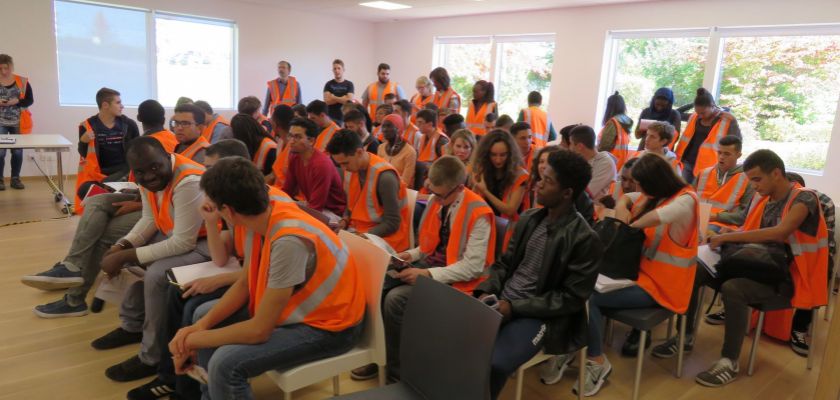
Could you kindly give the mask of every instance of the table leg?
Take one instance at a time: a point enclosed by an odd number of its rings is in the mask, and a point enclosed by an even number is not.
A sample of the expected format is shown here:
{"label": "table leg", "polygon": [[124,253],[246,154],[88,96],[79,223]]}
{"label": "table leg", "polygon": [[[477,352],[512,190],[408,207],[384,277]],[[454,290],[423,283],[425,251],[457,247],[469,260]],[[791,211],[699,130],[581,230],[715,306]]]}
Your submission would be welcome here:
{"label": "table leg", "polygon": [[62,156],[60,151],[58,151],[57,153],[56,151],[57,170],[58,186],[61,192],[64,193],[64,184],[63,167]]}

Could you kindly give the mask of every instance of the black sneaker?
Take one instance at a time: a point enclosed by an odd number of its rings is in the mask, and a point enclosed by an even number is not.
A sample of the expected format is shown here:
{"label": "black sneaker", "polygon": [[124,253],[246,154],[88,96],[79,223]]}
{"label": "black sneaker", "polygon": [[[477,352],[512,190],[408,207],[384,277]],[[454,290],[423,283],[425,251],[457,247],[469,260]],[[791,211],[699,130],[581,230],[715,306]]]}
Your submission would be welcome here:
{"label": "black sneaker", "polygon": [[[677,355],[678,349],[678,336],[674,336],[663,343],[654,347],[652,351],[652,355],[658,358],[671,358]],[[694,342],[694,337],[686,335],[683,347],[683,352],[688,353],[693,350]]]}
{"label": "black sneaker", "polygon": [[725,310],[721,310],[715,313],[707,314],[704,319],[706,323],[713,325],[723,325],[725,322]]}
{"label": "black sneaker", "polygon": [[[627,336],[621,350],[622,356],[627,357],[635,357],[638,355],[640,336],[640,330],[633,329]],[[646,337],[645,348],[650,348],[651,342],[650,334],[649,331]]]}
{"label": "black sneaker", "polygon": [[155,400],[170,396],[175,392],[175,385],[163,382],[158,376],[155,379],[145,384],[130,390],[127,394],[127,400]]}
{"label": "black sneaker", "polygon": [[19,177],[18,178],[12,177],[14,178],[11,178],[10,186],[14,189],[20,190],[25,189],[25,186],[21,181]]}
{"label": "black sneaker", "polygon": [[28,275],[21,278],[21,282],[28,286],[43,290],[62,290],[83,285],[84,280],[80,271],[70,271],[63,263],[58,262],[49,270],[33,275]]}
{"label": "black sneaker", "polygon": [[36,306],[33,311],[39,317],[48,319],[68,317],[77,317],[87,315],[88,311],[86,303],[82,302],[81,304],[74,306],[70,305],[67,301],[67,294],[63,298],[54,302]]}
{"label": "black sneaker", "polygon": [[709,370],[699,373],[696,377],[696,382],[709,387],[718,387],[726,385],[736,379],[739,371],[739,367],[727,358],[722,358],[715,363]]}
{"label": "black sneaker", "polygon": [[129,332],[120,327],[119,327],[99,338],[98,338],[91,342],[92,347],[98,350],[104,350],[116,348],[126,345],[136,343],[140,343],[142,339],[142,332]]}
{"label": "black sneaker", "polygon": [[352,370],[350,375],[353,380],[357,380],[359,381],[372,379],[378,377],[378,367],[376,363],[372,363],[365,366],[357,368]]}
{"label": "black sneaker", "polygon": [[793,351],[800,356],[807,357],[809,353],[809,345],[806,340],[807,332],[800,332],[795,330],[791,332],[790,345]]}
{"label": "black sneaker", "polygon": [[132,381],[156,375],[157,371],[157,365],[147,365],[142,362],[137,355],[127,359],[127,360],[106,369],[105,374],[108,378],[118,382],[125,382]]}

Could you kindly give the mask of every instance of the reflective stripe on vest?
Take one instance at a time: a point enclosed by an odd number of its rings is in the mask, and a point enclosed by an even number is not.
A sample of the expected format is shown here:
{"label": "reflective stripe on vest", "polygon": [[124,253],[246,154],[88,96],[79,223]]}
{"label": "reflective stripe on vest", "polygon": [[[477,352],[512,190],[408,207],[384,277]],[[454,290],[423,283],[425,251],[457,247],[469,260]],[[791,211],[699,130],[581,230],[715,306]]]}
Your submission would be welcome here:
{"label": "reflective stripe on vest", "polygon": [[475,135],[482,135],[486,134],[486,130],[484,126],[485,118],[489,111],[496,108],[496,102],[484,103],[477,111],[475,108],[474,102],[470,102],[467,114],[466,123],[466,127]]}
{"label": "reflective stripe on vest", "polygon": [[323,152],[337,130],[339,129],[338,125],[331,121],[329,125],[320,132],[315,142],[315,148]]}
{"label": "reflective stripe on vest", "polygon": [[279,81],[275,79],[268,82],[268,85],[271,91],[271,104],[269,110],[269,116],[273,113],[274,108],[278,105],[286,105],[291,107],[296,104],[297,92],[297,82],[295,76],[288,76],[283,93],[281,94],[279,88]]}
{"label": "reflective stripe on vest", "polygon": [[350,213],[350,225],[360,233],[364,233],[381,222],[384,210],[378,203],[377,192],[378,181],[380,174],[386,171],[392,171],[398,180],[399,186],[397,196],[401,219],[399,228],[392,234],[382,238],[387,242],[397,251],[404,251],[408,246],[408,233],[410,220],[405,183],[400,180],[398,172],[385,160],[371,153],[366,153],[369,159],[364,187],[360,186],[359,172],[344,172],[344,188],[347,195],[347,209]]}
{"label": "reflective stripe on vest", "polygon": [[181,181],[188,176],[202,175],[206,169],[203,166],[179,154],[173,154],[174,161],[172,178],[167,186],[163,190],[160,202],[158,204],[157,193],[149,191],[140,185],[140,192],[146,196],[156,226],[159,232],[167,236],[171,235],[174,228],[174,190]]}
{"label": "reflective stripe on vest", "polygon": [[277,154],[274,162],[272,166],[272,171],[274,175],[274,180],[273,187],[282,188],[284,184],[289,165],[290,153],[290,146],[287,140],[282,149]]}
{"label": "reflective stripe on vest", "polygon": [[216,115],[214,119],[208,124],[206,126],[202,132],[202,135],[209,143],[212,139],[212,135],[215,128],[218,124],[229,126],[229,122],[228,122],[220,115]]}
{"label": "reflective stripe on vest", "polygon": [[[726,136],[732,120],[726,117],[721,116],[710,129],[710,133],[699,147],[694,166],[695,174],[709,167],[714,166],[717,162],[717,150],[719,140]],[[696,128],[696,124],[700,122],[696,113],[690,117],[685,130],[681,135],[676,147],[676,152],[678,159],[682,160],[684,154],[694,135]]]}
{"label": "reflective stripe on vest", "polygon": [[267,155],[271,149],[276,149],[277,145],[274,141],[269,138],[263,138],[257,151],[253,158],[253,162],[261,171],[265,170],[265,164],[267,160]]}
{"label": "reflective stripe on vest", "polygon": [[183,156],[193,160],[197,153],[205,149],[211,145],[204,137],[200,136],[189,146],[179,153]]}
{"label": "reflective stripe on vest", "polygon": [[385,95],[392,93],[396,95],[397,91],[396,84],[390,81],[386,84],[383,91],[379,93],[378,81],[373,83],[368,86],[368,101],[369,115],[373,118],[376,112],[376,109],[379,105],[384,104],[384,99]]}
{"label": "reflective stripe on vest", "polygon": [[433,139],[431,141],[427,140],[425,135],[419,136],[419,144],[417,148],[418,152],[417,161],[422,162],[431,162],[435,161],[438,157],[436,144],[441,139],[439,138],[447,136],[442,132],[438,131],[438,135]]}
{"label": "reflective stripe on vest", "polygon": [[[747,189],[748,179],[745,173],[740,172],[731,176],[721,185],[718,184],[718,174],[717,167],[711,167],[702,171],[699,175],[697,189],[702,202],[712,205],[712,212],[729,211],[735,208],[738,204],[737,202]],[[722,196],[725,200],[721,201]]]}
{"label": "reflective stripe on vest", "polygon": [[[451,86],[442,93],[438,91],[434,93],[433,98],[433,103],[438,106],[438,109],[450,109],[450,104],[453,97],[457,99],[460,107],[460,96]],[[454,112],[458,114],[459,110],[452,110]]]}

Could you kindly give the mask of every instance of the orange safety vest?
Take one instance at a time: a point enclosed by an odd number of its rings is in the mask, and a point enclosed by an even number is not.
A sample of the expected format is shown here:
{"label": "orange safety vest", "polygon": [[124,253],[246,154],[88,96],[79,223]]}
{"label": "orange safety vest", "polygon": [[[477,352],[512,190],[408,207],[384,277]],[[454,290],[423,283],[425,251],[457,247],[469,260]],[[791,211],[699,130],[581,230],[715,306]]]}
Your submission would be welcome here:
{"label": "orange safety vest", "polygon": [[273,149],[277,149],[277,143],[270,138],[263,138],[256,152],[253,156],[252,161],[261,171],[265,170],[268,153]]}
{"label": "orange safety vest", "polygon": [[[237,258],[241,261],[245,259],[247,253],[251,258],[251,260],[259,260],[262,243],[262,235],[250,233],[249,235],[249,230],[243,226],[234,226],[233,233],[234,250]],[[269,186],[269,197],[270,201],[289,202],[294,202],[285,192],[273,186]],[[249,264],[242,263],[243,267]]]}
{"label": "orange safety vest", "polygon": [[[181,181],[188,176],[201,175],[205,172],[205,167],[179,154],[173,154],[174,161],[172,165],[173,175],[169,183],[162,191],[162,196],[159,203],[156,192],[151,192],[140,185],[140,190],[141,196],[145,196],[149,205],[151,213],[158,231],[167,236],[172,234],[174,227],[174,218],[173,214],[174,208],[173,200],[174,196],[174,190]],[[199,232],[199,236],[204,236],[205,232],[204,226]]]}
{"label": "orange safety vest", "polygon": [[174,153],[176,148],[179,143],[174,135],[175,134],[168,130],[163,130],[153,133],[149,133],[143,136],[153,137],[158,140],[164,148],[168,153]]}
{"label": "orange safety vest", "polygon": [[[19,132],[21,134],[28,134],[32,132],[33,122],[31,113],[28,108],[20,107]],[[26,88],[28,84],[28,78],[17,75],[14,75],[15,83],[19,90],[19,100],[21,101],[25,98],[26,92]]]}
{"label": "orange safety vest", "polygon": [[407,201],[406,184],[400,180],[398,171],[385,160],[372,153],[368,153],[369,161],[364,186],[360,186],[357,172],[344,172],[344,188],[347,195],[347,209],[350,213],[350,226],[360,233],[364,233],[380,223],[385,210],[380,202],[377,190],[380,175],[386,171],[393,171],[399,182],[398,200],[400,205],[400,214],[401,220],[399,229],[391,235],[382,238],[397,252],[405,251],[409,245],[409,225],[411,218]]}
{"label": "orange safety vest", "polygon": [[282,189],[288,171],[290,158],[290,146],[287,140],[282,149],[277,154],[274,164],[272,166],[272,171],[275,177],[273,187]]}
{"label": "orange safety vest", "polygon": [[210,146],[209,141],[202,136],[199,136],[192,144],[180,152],[179,154],[192,160],[196,155],[196,154]]}
{"label": "orange safety vest", "polygon": [[384,97],[390,93],[397,95],[397,86],[394,82],[390,81],[386,84],[384,90],[380,93],[378,85],[380,81],[376,81],[368,86],[368,108],[369,114],[373,119],[376,114],[376,110],[379,105],[384,104]]}
{"label": "orange safety vest", "polygon": [[274,79],[267,82],[268,87],[270,91],[270,101],[269,116],[272,115],[274,108],[278,105],[286,105],[291,107],[295,105],[298,92],[298,86],[296,78],[293,76],[289,76],[286,83],[282,96],[280,92],[280,86],[278,80]]}
{"label": "orange safety vest", "polygon": [[513,215],[502,214],[498,217],[504,218],[508,220],[508,226],[503,241],[503,248],[507,248],[509,241],[512,237],[514,229],[515,223],[519,219],[521,212],[530,208],[530,197],[527,192],[528,184],[530,177],[529,173],[521,167],[514,181],[503,193],[501,200],[506,203],[510,200],[515,190],[524,184],[526,188],[526,192],[523,196],[518,212]]}
{"label": "orange safety vest", "polygon": [[412,108],[411,115],[410,119],[409,119],[412,124],[416,124],[416,115],[418,110],[424,109],[426,105],[434,100],[434,96],[432,95],[422,98],[419,94],[415,94],[410,101],[413,106]]}
{"label": "orange safety vest", "polygon": [[[82,183],[92,181],[100,182],[106,177],[101,171],[98,161],[96,149],[95,138],[87,143],[88,150],[85,157],[80,159],[74,194],[74,205],[75,213],[79,215],[83,213],[84,207],[81,199],[78,194],[79,189]],[[84,127],[86,131],[92,132],[94,131],[88,119],[79,124]]]}
{"label": "orange safety vest", "polygon": [[448,137],[442,132],[438,131],[438,135],[435,139],[431,140],[427,140],[427,137],[424,135],[420,135],[418,144],[416,142],[416,148],[418,152],[417,161],[420,162],[432,162],[436,160],[439,156],[436,151],[437,144],[438,140],[442,137]]}
{"label": "orange safety vest", "polygon": [[547,113],[537,106],[530,106],[522,110],[523,116],[523,121],[528,123],[530,125],[533,137],[532,139],[537,148],[542,148],[548,143],[548,128],[549,126]]}
{"label": "orange safety vest", "polygon": [[475,136],[482,136],[487,133],[484,125],[485,119],[487,114],[492,112],[497,109],[497,104],[495,102],[485,103],[477,110],[473,101],[472,100],[469,104],[466,121],[466,126]]}
{"label": "orange safety vest", "polygon": [[533,163],[537,152],[536,151],[535,144],[531,143],[528,153],[522,155],[522,159],[524,166],[525,170],[529,172],[529,174],[532,169]]}
{"label": "orange safety vest", "polygon": [[208,122],[202,132],[202,137],[209,142],[212,140],[212,135],[215,128],[218,124],[221,124],[229,127],[230,123],[220,115],[217,115],[212,121]]}
{"label": "orange safety vest", "polygon": [[[258,259],[247,252],[245,263],[248,269],[249,309],[251,317],[256,314],[268,285],[272,243],[283,236],[296,236],[309,242],[314,248],[316,255],[314,272],[305,282],[295,287],[290,298],[277,319],[277,326],[302,323],[316,328],[334,332],[339,332],[356,325],[363,319],[366,305],[364,283],[359,274],[358,269],[346,245],[325,225],[290,202],[272,201],[268,229],[262,236],[267,238],[260,247],[260,255]],[[248,231],[246,235],[256,236],[254,232]]]}
{"label": "orange safety vest", "polygon": [[404,131],[403,136],[403,141],[413,147],[415,146],[415,143],[419,142],[419,141],[422,136],[423,135],[419,132],[419,128],[413,123],[410,122]]}
{"label": "orange safety vest", "polygon": [[[438,91],[434,93],[432,102],[439,107],[437,109],[449,109],[450,107],[451,100],[453,97],[457,99],[460,108],[461,100],[460,96],[451,86],[442,92]],[[459,113],[460,109],[450,110],[455,113]]]}
{"label": "orange safety vest", "polygon": [[336,123],[330,120],[330,124],[321,131],[318,136],[315,142],[314,147],[322,152],[326,151],[326,147],[333,137],[336,132],[341,129]]}
{"label": "orange safety vest", "polygon": [[[495,227],[493,211],[487,204],[482,197],[470,190],[465,188],[463,192],[463,198],[456,214],[450,222],[451,230],[446,247],[446,262],[448,266],[452,265],[462,258],[466,248],[468,240],[476,221],[482,218],[486,219],[491,228],[485,264],[485,271],[495,260]],[[440,202],[433,196],[420,221],[419,245],[421,252],[431,256],[437,248],[440,241],[439,233],[442,221],[440,213],[441,207]],[[452,286],[468,294],[472,294],[475,287],[488,277],[484,275],[469,281],[452,283]]]}
{"label": "orange safety vest", "polygon": [[[678,314],[684,314],[688,308],[691,296],[696,268],[696,259],[699,236],[697,218],[699,211],[696,193],[687,186],[655,208],[659,209],[670,203],[680,196],[687,193],[695,200],[693,219],[693,233],[688,244],[684,246],[674,241],[670,236],[670,224],[665,224],[644,228],[645,237],[637,284],[655,300],[659,305]],[[633,213],[644,197],[640,196],[632,206]]]}
{"label": "orange safety vest", "polygon": [[[616,117],[612,117],[606,124],[613,123],[616,130],[616,136],[614,148],[610,152],[616,159],[616,169],[620,171],[625,161],[632,158],[633,153],[630,148],[630,138],[629,134],[620,123]],[[601,142],[603,131],[606,126],[598,133],[598,142]]]}
{"label": "orange safety vest", "polygon": [[[715,124],[711,127],[710,132],[698,150],[697,158],[694,165],[694,172],[695,176],[701,171],[717,164],[717,150],[719,140],[726,136],[732,121],[732,117],[728,114],[721,113],[719,118]],[[694,134],[698,120],[696,112],[690,117],[685,130],[681,135],[677,143],[675,152],[679,160],[681,160]]]}
{"label": "orange safety vest", "polygon": [[[725,174],[723,186],[718,184],[718,168],[714,166],[701,171],[698,177],[697,186],[697,192],[702,202],[712,204],[711,213],[717,213],[731,210],[735,208],[746,191],[749,185],[748,178],[744,172],[740,172],[728,177]],[[721,222],[710,222],[710,224],[723,227],[727,227],[733,230],[739,228],[738,226]]]}

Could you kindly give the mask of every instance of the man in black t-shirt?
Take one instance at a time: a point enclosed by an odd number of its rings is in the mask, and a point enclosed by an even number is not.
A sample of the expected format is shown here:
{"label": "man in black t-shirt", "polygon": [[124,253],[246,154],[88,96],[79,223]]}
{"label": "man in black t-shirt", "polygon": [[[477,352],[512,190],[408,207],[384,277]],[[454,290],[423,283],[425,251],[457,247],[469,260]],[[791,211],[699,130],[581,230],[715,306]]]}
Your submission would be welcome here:
{"label": "man in black t-shirt", "polygon": [[353,100],[354,96],[354,86],[352,82],[343,78],[344,70],[344,65],[343,61],[339,59],[334,59],[332,66],[333,73],[335,78],[327,82],[324,87],[324,100],[328,106],[328,116],[339,125],[341,125],[343,118],[341,109],[342,105]]}

